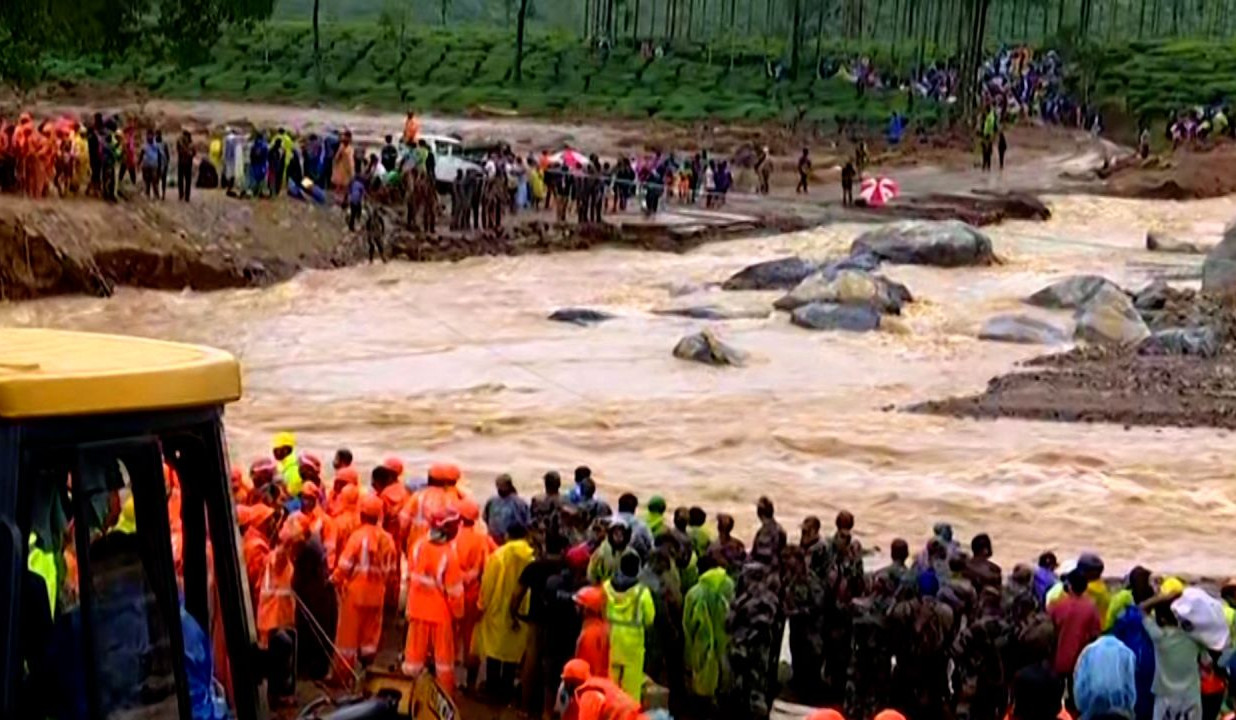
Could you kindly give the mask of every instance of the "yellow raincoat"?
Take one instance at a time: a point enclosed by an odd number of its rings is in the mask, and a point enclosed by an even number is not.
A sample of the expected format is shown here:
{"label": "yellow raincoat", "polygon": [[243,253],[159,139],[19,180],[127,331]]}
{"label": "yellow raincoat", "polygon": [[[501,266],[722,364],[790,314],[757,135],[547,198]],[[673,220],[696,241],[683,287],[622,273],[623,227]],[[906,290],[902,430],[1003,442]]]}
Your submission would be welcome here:
{"label": "yellow raincoat", "polygon": [[[526,540],[511,540],[493,552],[485,563],[478,606],[482,614],[476,633],[477,652],[480,656],[508,663],[517,663],[522,661],[527,641],[528,629],[527,623],[513,618],[510,608],[512,598],[523,591],[518,578],[534,558],[534,551]],[[526,613],[528,598],[524,597],[521,613]]]}
{"label": "yellow raincoat", "polygon": [[546,185],[541,171],[536,166],[530,166],[528,172],[529,184],[532,196],[538,202],[544,200],[546,196]]}
{"label": "yellow raincoat", "polygon": [[608,600],[606,614],[611,629],[610,678],[622,687],[625,692],[637,701],[641,699],[644,681],[645,631],[651,627],[655,619],[655,605],[649,589],[640,582],[624,591],[616,591],[611,580],[607,580],[603,586]]}
{"label": "yellow raincoat", "polygon": [[210,162],[217,170],[222,171],[222,155],[223,147],[221,139],[216,137],[210,140],[208,153]]}
{"label": "yellow raincoat", "polygon": [[75,133],[72,139],[72,155],[74,163],[73,168],[74,175],[73,181],[79,191],[83,191],[90,185],[91,175],[88,141],[82,133]]}

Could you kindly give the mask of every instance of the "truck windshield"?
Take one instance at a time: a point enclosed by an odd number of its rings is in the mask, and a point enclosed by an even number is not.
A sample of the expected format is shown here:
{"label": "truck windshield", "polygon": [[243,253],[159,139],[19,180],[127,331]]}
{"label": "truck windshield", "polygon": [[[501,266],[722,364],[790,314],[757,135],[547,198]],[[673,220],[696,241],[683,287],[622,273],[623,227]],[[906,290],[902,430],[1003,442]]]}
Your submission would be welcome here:
{"label": "truck windshield", "polygon": [[185,646],[171,539],[178,533],[179,497],[154,437],[33,453],[23,459],[23,476],[34,477],[27,576],[23,588],[23,652],[25,669],[21,717],[95,720],[175,718],[189,717],[189,694],[185,674]]}

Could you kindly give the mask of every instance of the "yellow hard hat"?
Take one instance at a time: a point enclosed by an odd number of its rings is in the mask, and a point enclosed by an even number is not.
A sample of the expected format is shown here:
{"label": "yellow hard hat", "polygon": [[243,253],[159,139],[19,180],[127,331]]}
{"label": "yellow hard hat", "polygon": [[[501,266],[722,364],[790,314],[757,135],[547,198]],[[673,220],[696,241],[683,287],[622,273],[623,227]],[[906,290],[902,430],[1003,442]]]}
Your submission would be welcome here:
{"label": "yellow hard hat", "polygon": [[1165,595],[1176,594],[1182,593],[1186,587],[1184,582],[1175,577],[1168,577],[1162,581],[1160,588],[1160,592]]}
{"label": "yellow hard hat", "polygon": [[289,447],[294,448],[296,443],[295,437],[293,433],[284,431],[273,435],[271,448]]}

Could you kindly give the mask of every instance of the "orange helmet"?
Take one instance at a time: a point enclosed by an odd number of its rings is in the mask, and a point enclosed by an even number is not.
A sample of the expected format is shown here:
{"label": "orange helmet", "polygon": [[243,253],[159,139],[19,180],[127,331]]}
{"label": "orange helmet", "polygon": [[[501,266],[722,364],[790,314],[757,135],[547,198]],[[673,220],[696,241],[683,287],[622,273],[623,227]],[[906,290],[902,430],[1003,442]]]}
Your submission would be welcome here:
{"label": "orange helmet", "polygon": [[335,472],[335,482],[344,482],[353,485],[357,485],[359,482],[359,473],[354,467],[347,467],[341,468]]}
{"label": "orange helmet", "polygon": [[585,609],[598,614],[604,613],[607,605],[607,598],[603,589],[598,586],[587,586],[578,591],[574,596],[575,603]]}
{"label": "orange helmet", "polygon": [[360,515],[363,517],[368,517],[376,520],[382,517],[384,509],[383,502],[377,495],[371,494],[367,494],[361,498],[359,503]]}
{"label": "orange helmet", "polygon": [[456,503],[457,510],[461,518],[467,522],[474,523],[479,519],[480,513],[480,509],[476,502],[469,498],[463,498]]}
{"label": "orange helmet", "polygon": [[825,708],[816,710],[807,716],[805,720],[845,720],[844,716],[836,710],[829,708]]}
{"label": "orange helmet", "polygon": [[906,717],[897,710],[887,709],[877,713],[872,720],[906,720]]}
{"label": "orange helmet", "polygon": [[447,507],[434,512],[430,521],[431,528],[436,529],[442,529],[454,523],[458,523],[460,518],[460,513],[453,508]]}
{"label": "orange helmet", "polygon": [[454,484],[460,479],[461,475],[460,469],[456,465],[440,463],[436,463],[430,466],[428,474],[429,479],[449,484]]}
{"label": "orange helmet", "polygon": [[395,473],[396,477],[402,477],[404,470],[404,466],[401,460],[395,456],[389,456],[383,460],[382,465],[386,468]]}
{"label": "orange helmet", "polygon": [[578,658],[574,658],[566,663],[562,671],[561,680],[566,681],[585,682],[591,678],[591,669],[587,661]]}
{"label": "orange helmet", "polygon": [[339,502],[342,507],[350,510],[356,508],[360,495],[360,491],[357,485],[346,485],[339,494]]}

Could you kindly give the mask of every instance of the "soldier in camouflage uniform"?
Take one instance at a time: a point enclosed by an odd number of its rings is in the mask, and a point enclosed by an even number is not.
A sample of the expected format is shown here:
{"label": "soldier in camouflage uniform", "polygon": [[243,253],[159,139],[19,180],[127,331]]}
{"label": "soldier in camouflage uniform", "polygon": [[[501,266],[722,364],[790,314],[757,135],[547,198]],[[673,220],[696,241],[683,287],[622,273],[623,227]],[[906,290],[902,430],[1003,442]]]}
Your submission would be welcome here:
{"label": "soldier in camouflage uniform", "polygon": [[852,651],[851,645],[852,601],[866,594],[861,544],[852,535],[854,516],[846,511],[840,511],[835,521],[836,531],[827,543],[827,551],[820,554],[825,566],[816,570],[823,582],[827,599],[823,613],[825,658],[822,677],[826,703],[837,704],[843,701]]}
{"label": "soldier in camouflage uniform", "polygon": [[935,598],[939,585],[933,572],[920,573],[917,586],[904,585],[888,617],[889,645],[896,660],[892,685],[893,706],[908,717],[917,720],[944,720],[949,705],[947,667],[953,621],[952,609]]}
{"label": "soldier in camouflage uniform", "polygon": [[872,577],[872,595],[853,602],[852,649],[853,656],[849,669],[846,686],[845,715],[852,720],[869,720],[886,707],[892,680],[892,651],[890,645],[888,616],[895,602],[895,594],[902,583],[886,573],[878,573]]}
{"label": "soldier in camouflage uniform", "polygon": [[777,634],[778,618],[782,611],[775,576],[766,564],[755,562],[745,565],[740,576],[736,597],[727,620],[727,631],[730,639],[729,658],[733,681],[728,704],[728,717],[744,720],[760,720],[768,717],[774,700],[777,696],[776,677],[770,670],[775,667],[780,651],[780,638]]}
{"label": "soldier in camouflage uniform", "polygon": [[783,575],[785,586],[783,597],[783,606],[789,625],[792,666],[792,687],[796,696],[801,702],[811,705],[818,704],[824,647],[824,638],[821,620],[825,602],[825,589],[819,577],[808,569],[803,547],[786,547],[783,556]]}
{"label": "soldier in camouflage uniform", "polygon": [[953,666],[953,687],[955,694],[955,719],[960,720],[1000,720],[1007,708],[1007,687],[1004,666],[1004,647],[1008,638],[1008,624],[1001,611],[1001,591],[987,585],[980,596],[980,610],[976,620],[965,625],[956,636],[952,646]]}

